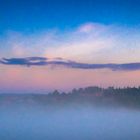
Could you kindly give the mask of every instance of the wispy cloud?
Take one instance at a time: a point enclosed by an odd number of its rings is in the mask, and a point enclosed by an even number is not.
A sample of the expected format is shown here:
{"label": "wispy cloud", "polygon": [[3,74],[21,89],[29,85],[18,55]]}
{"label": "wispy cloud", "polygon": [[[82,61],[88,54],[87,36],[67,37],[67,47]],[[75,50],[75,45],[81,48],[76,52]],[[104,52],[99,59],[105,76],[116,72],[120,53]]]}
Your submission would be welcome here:
{"label": "wispy cloud", "polygon": [[3,57],[22,57],[33,56],[50,57],[54,58],[55,57],[59,57],[77,61],[83,63],[122,63],[139,62],[140,58],[140,29],[137,27],[133,28],[114,25],[106,25],[95,23],[85,23],[75,28],[64,31],[61,31],[57,29],[49,30],[43,32],[39,32],[31,34],[21,34],[16,32],[12,32],[8,33],[7,37],[1,39],[0,43],[1,51],[0,55]]}
{"label": "wispy cloud", "polygon": [[69,68],[70,66],[70,68],[85,69],[110,69],[115,71],[122,70],[140,70],[140,63],[132,63],[116,64],[93,64],[83,63],[79,63],[74,61],[66,60],[61,58],[57,58],[51,59],[43,57],[27,57],[25,58],[8,58],[10,59],[5,58],[1,59],[0,62],[1,64],[8,65],[13,65],[30,66],[47,66],[52,65],[57,67],[60,66],[64,66]]}

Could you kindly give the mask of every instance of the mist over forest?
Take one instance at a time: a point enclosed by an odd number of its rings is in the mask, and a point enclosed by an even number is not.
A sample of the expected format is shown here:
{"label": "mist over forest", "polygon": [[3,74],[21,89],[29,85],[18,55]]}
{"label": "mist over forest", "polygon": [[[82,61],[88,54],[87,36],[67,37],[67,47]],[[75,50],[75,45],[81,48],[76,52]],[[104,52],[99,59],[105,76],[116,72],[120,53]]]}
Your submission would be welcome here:
{"label": "mist over forest", "polygon": [[55,106],[59,107],[59,106],[76,105],[83,105],[81,106],[87,105],[107,107],[120,107],[131,108],[140,109],[140,87],[134,87],[118,88],[110,87],[106,88],[102,88],[95,86],[89,86],[91,87],[81,88],[74,88],[72,91],[68,92],[60,92],[57,90],[53,90],[55,91],[44,94],[39,93],[25,94],[11,94],[0,94],[0,105],[14,105],[39,106]]}

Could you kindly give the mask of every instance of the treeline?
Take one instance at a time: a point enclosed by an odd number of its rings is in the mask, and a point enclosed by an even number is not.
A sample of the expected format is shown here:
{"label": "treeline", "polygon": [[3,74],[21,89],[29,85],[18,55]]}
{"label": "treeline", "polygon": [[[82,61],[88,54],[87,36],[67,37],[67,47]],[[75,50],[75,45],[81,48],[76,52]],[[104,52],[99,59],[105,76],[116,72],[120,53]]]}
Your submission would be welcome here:
{"label": "treeline", "polygon": [[74,88],[71,92],[60,92],[57,90],[54,91],[48,94],[51,95],[55,96],[58,95],[74,95],[72,94],[77,95],[81,95],[86,94],[84,95],[92,94],[94,96],[125,96],[123,95],[128,96],[139,96],[140,94],[140,87],[136,88],[138,87],[132,87],[116,88],[113,87],[103,88],[95,86],[89,86],[91,87],[81,88],[77,88],[79,89]]}
{"label": "treeline", "polygon": [[61,105],[63,106],[73,104],[71,105],[80,104],[84,105],[87,104],[99,106],[118,106],[131,107],[140,108],[140,87],[136,88],[136,87],[117,88],[111,87],[105,88],[101,88],[96,86],[92,86],[90,87],[74,89],[70,92],[60,92],[56,90],[50,93],[44,94],[0,94],[0,105],[7,103],[10,104],[23,104],[23,103],[27,105],[46,105],[46,106],[50,105],[54,105],[58,106]]}
{"label": "treeline", "polygon": [[90,86],[90,87],[74,89],[70,92],[66,93],[64,92],[60,92],[56,90],[53,92],[48,94],[48,97],[49,95],[50,99],[54,99],[57,103],[57,101],[63,103],[83,103],[81,104],[87,103],[95,105],[102,105],[115,106],[113,105],[120,106],[135,107],[140,108],[140,87],[133,87],[115,88],[113,87],[103,88],[95,86]]}

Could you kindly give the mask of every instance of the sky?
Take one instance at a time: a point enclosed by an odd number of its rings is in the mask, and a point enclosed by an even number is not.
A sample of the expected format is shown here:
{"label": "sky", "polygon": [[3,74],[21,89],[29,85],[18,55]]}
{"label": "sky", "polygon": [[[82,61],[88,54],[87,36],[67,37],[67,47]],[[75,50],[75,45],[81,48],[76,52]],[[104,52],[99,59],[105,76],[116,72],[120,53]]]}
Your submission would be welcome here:
{"label": "sky", "polygon": [[30,92],[44,92],[56,89],[63,91],[67,91],[76,88],[94,85],[104,87],[113,86],[117,87],[132,86],[140,86],[140,13],[140,0],[27,0],[0,0],[0,93],[10,93],[15,92],[19,93]]}

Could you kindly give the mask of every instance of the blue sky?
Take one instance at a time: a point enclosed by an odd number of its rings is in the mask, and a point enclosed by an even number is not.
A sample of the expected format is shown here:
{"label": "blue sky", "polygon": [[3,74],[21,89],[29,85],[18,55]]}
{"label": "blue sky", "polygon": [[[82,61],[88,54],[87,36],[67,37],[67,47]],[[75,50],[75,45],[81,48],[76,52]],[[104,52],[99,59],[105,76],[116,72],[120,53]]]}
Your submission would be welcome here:
{"label": "blue sky", "polygon": [[139,86],[140,80],[140,4],[140,0],[27,0],[0,0],[0,91],[7,92],[30,91],[54,90],[52,89],[68,90],[74,87],[82,87],[92,85],[96,85],[105,87],[110,86]]}
{"label": "blue sky", "polygon": [[138,0],[0,0],[0,32],[1,34],[7,31],[7,30],[11,30],[18,31],[26,33],[35,32],[46,29],[54,28],[65,29],[70,29],[79,25],[86,22],[94,22],[106,24],[116,24],[126,26],[135,26],[139,25],[140,17],[140,1]]}
{"label": "blue sky", "polygon": [[[140,30],[140,1],[138,0],[0,0],[0,53],[1,57],[30,57],[34,56],[49,57],[61,57],[65,59],[68,59],[81,62],[98,63],[120,63],[139,62],[140,57],[139,56],[140,48],[139,44]],[[108,51],[110,55],[108,57]]]}

